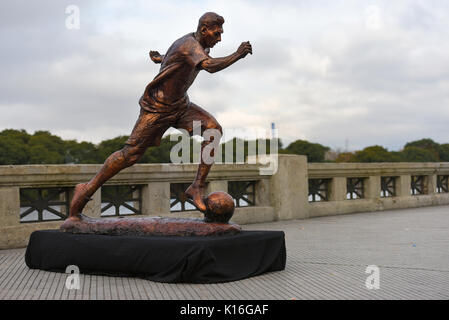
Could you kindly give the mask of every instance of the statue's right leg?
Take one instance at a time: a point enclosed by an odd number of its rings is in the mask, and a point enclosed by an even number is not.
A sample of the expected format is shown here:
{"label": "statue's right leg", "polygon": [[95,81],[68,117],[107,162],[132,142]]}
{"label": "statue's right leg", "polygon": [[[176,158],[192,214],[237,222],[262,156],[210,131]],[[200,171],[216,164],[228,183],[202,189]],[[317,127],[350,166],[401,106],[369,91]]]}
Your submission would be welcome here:
{"label": "statue's right leg", "polygon": [[[214,141],[215,138],[221,139],[222,133],[222,128],[216,119],[206,111],[192,102],[190,106],[176,124],[176,128],[186,129],[192,136],[194,132],[193,125],[195,121],[199,122],[201,125],[201,135],[203,135],[206,130],[214,129],[217,134],[215,137],[208,137],[201,143],[201,153],[200,162],[195,179],[185,192],[186,196],[190,198],[197,209],[202,212],[206,212],[206,207],[203,198],[206,187],[206,179],[212,166],[211,161],[205,161],[204,157],[204,151],[207,146]],[[213,161],[214,153],[214,149],[210,150],[210,155]]]}

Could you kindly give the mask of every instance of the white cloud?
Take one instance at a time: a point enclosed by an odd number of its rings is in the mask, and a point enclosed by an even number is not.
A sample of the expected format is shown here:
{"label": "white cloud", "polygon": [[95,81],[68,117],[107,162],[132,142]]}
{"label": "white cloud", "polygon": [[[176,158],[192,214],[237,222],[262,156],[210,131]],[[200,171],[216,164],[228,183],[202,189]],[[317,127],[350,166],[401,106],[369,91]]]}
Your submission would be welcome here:
{"label": "white cloud", "polygon": [[[0,6],[0,18],[2,41],[0,51],[0,129],[7,128],[34,130],[49,130],[64,137],[97,142],[103,139],[130,133],[139,111],[137,102],[147,83],[157,74],[158,68],[148,58],[148,50],[159,50],[162,54],[176,38],[194,30],[200,15],[207,11],[216,11],[225,17],[223,41],[211,53],[212,57],[231,54],[242,41],[250,40],[254,49],[253,55],[216,74],[201,73],[189,92],[191,100],[215,115],[225,128],[240,128],[241,135],[249,128],[269,128],[274,121],[284,142],[305,139],[333,147],[343,147],[348,138],[353,149],[378,144],[397,150],[410,140],[430,137],[439,142],[449,142],[449,132],[445,129],[449,119],[449,58],[448,54],[449,6],[445,1],[372,1],[368,3],[354,0],[338,1],[192,1],[132,1],[117,0],[108,2],[74,1],[66,2],[43,1],[23,4],[15,1],[4,1]],[[69,4],[79,5],[81,14],[81,27],[79,31],[64,29],[65,7]]]}

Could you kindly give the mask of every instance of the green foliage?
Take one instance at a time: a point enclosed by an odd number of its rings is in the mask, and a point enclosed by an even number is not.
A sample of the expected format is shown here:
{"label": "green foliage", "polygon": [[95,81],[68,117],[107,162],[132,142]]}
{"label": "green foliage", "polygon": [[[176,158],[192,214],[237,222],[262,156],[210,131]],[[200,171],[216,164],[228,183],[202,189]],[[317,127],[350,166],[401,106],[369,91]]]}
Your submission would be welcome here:
{"label": "green foliage", "polygon": [[127,136],[119,136],[112,139],[104,140],[98,145],[98,157],[99,163],[103,163],[111,154],[123,148],[125,144],[125,143],[129,137]]}
{"label": "green foliage", "polygon": [[168,136],[161,139],[160,146],[155,146],[149,147],[143,156],[138,163],[170,163],[170,152],[173,146],[179,142],[177,141],[170,141],[170,136]]}
{"label": "green foliage", "polygon": [[[273,139],[272,143],[270,139],[260,140],[245,140],[237,138],[232,139],[221,144],[222,162],[226,162],[226,156],[228,153],[228,158],[231,159],[231,151],[232,153],[232,162],[236,163],[238,159],[239,161],[244,160],[249,156],[254,156],[258,154],[271,154],[271,144],[276,143]],[[238,145],[240,150],[240,145],[243,145],[243,154],[237,154],[237,147]],[[280,139],[277,139],[278,149],[279,150],[281,149],[282,143]],[[264,143],[265,145],[265,151],[263,148]],[[259,148],[261,144],[262,148]]]}
{"label": "green foliage", "polygon": [[325,156],[326,152],[330,150],[330,148],[317,143],[311,143],[307,141],[301,140],[297,140],[288,145],[281,153],[304,155],[308,156],[307,157],[309,162],[325,162]]}
{"label": "green foliage", "polygon": [[74,140],[64,141],[60,137],[53,135],[47,131],[38,131],[31,135],[24,130],[16,130],[8,129],[0,132],[0,165],[39,164],[51,164],[74,163],[98,163],[97,149],[92,143],[84,142],[79,143]]}
{"label": "green foliage", "polygon": [[449,162],[449,144],[444,144],[440,145],[440,161],[445,162]]}
{"label": "green foliage", "polygon": [[[403,159],[403,155],[401,151],[391,151],[390,153],[392,157],[395,157],[393,158],[398,159],[398,162],[402,162],[404,161]],[[392,161],[395,162],[397,161]]]}
{"label": "green foliage", "polygon": [[75,140],[69,140],[65,142],[65,163],[84,164],[91,164],[100,163],[101,161],[97,147],[93,143],[87,142],[81,142],[79,143]]}
{"label": "green foliage", "polygon": [[341,163],[352,162],[356,162],[354,161],[353,160],[355,156],[355,153],[349,152],[341,152],[343,153],[339,153],[335,160],[336,163]]}
{"label": "green foliage", "polygon": [[[407,143],[404,147],[404,150],[411,147],[415,147],[421,149],[426,150],[433,154],[432,159],[437,159],[433,161],[439,161],[441,154],[440,145],[432,140],[433,139],[426,138],[428,139],[423,139]],[[423,153],[423,157],[427,158],[427,157],[426,155],[425,157]],[[414,151],[411,152],[414,154]]]}
{"label": "green foliage", "polygon": [[406,162],[438,162],[440,157],[430,150],[417,147],[413,146],[410,146],[403,149],[402,154],[402,160]]}
{"label": "green foliage", "polygon": [[53,135],[47,131],[38,131],[33,135],[31,136],[28,142],[29,150],[29,162],[39,164],[60,164],[65,163],[65,143],[60,137]]}
{"label": "green foliage", "polygon": [[350,162],[397,162],[401,161],[401,157],[399,154],[391,152],[384,148],[376,145],[377,146],[371,146],[366,148],[361,151],[357,151],[354,155],[350,160]]}
{"label": "green foliage", "polygon": [[[129,136],[120,136],[103,141],[98,145],[88,142],[79,142],[75,140],[65,140],[47,131],[38,131],[33,134],[29,134],[24,130],[7,129],[0,132],[0,165],[43,164],[61,164],[65,163],[84,164],[101,164],[114,152],[123,148]],[[449,144],[439,144],[430,139],[423,139],[407,143],[402,151],[392,152],[378,145],[367,147],[360,151],[340,153],[336,156],[335,162],[428,162],[449,161]],[[309,162],[325,162],[325,155],[329,148],[320,144],[297,139],[283,150],[281,140],[277,139],[279,153],[307,155]],[[149,147],[139,162],[144,163],[170,163],[170,150],[181,140],[170,141],[170,135],[161,140],[160,146]],[[251,141],[235,138],[221,144],[222,161],[226,161],[226,152],[232,150],[232,159],[235,163],[237,159],[237,145],[243,144],[244,148],[242,159],[260,152],[257,141]],[[196,143],[196,149],[200,150],[200,142],[196,139],[190,138],[190,161],[193,161],[193,147]],[[270,140],[266,139],[266,153],[270,155]]]}
{"label": "green foliage", "polygon": [[380,146],[373,146],[365,148],[361,151],[357,151],[354,153],[343,153],[338,155],[336,162],[430,162],[449,161],[449,144],[439,144],[430,139],[423,139],[407,143],[402,151],[394,152],[396,151],[390,152],[386,149]]}
{"label": "green foliage", "polygon": [[16,165],[25,164],[29,163],[29,151],[28,142],[31,136],[24,130],[19,130],[7,129],[0,132],[0,165]]}

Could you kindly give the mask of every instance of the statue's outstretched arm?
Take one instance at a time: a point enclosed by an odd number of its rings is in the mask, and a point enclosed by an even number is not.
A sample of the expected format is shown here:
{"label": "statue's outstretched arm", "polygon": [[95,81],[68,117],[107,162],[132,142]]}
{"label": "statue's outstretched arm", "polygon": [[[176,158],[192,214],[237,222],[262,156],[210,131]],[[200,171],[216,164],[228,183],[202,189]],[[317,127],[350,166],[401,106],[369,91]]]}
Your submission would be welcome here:
{"label": "statue's outstretched arm", "polygon": [[252,54],[252,47],[249,41],[241,44],[236,52],[226,57],[216,58],[211,58],[204,60],[201,64],[201,68],[211,73],[219,71],[226,68],[234,63],[238,60],[245,57],[248,53]]}
{"label": "statue's outstretched arm", "polygon": [[161,63],[164,57],[164,55],[162,55],[157,51],[150,51],[149,54],[150,57],[153,62],[157,64]]}

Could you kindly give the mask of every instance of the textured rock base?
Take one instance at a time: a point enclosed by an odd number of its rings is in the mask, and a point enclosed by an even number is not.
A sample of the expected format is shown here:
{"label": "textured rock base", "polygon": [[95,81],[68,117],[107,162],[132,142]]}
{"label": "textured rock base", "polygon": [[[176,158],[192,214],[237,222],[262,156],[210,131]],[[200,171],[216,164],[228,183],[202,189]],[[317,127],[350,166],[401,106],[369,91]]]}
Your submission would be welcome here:
{"label": "textured rock base", "polygon": [[83,216],[82,220],[75,220],[67,219],[60,227],[61,231],[70,233],[81,234],[123,235],[150,236],[204,236],[227,235],[232,235],[240,233],[241,229],[239,225],[231,223],[207,223],[200,219],[161,218],[159,217],[134,217],[112,218],[102,218],[96,219]]}

